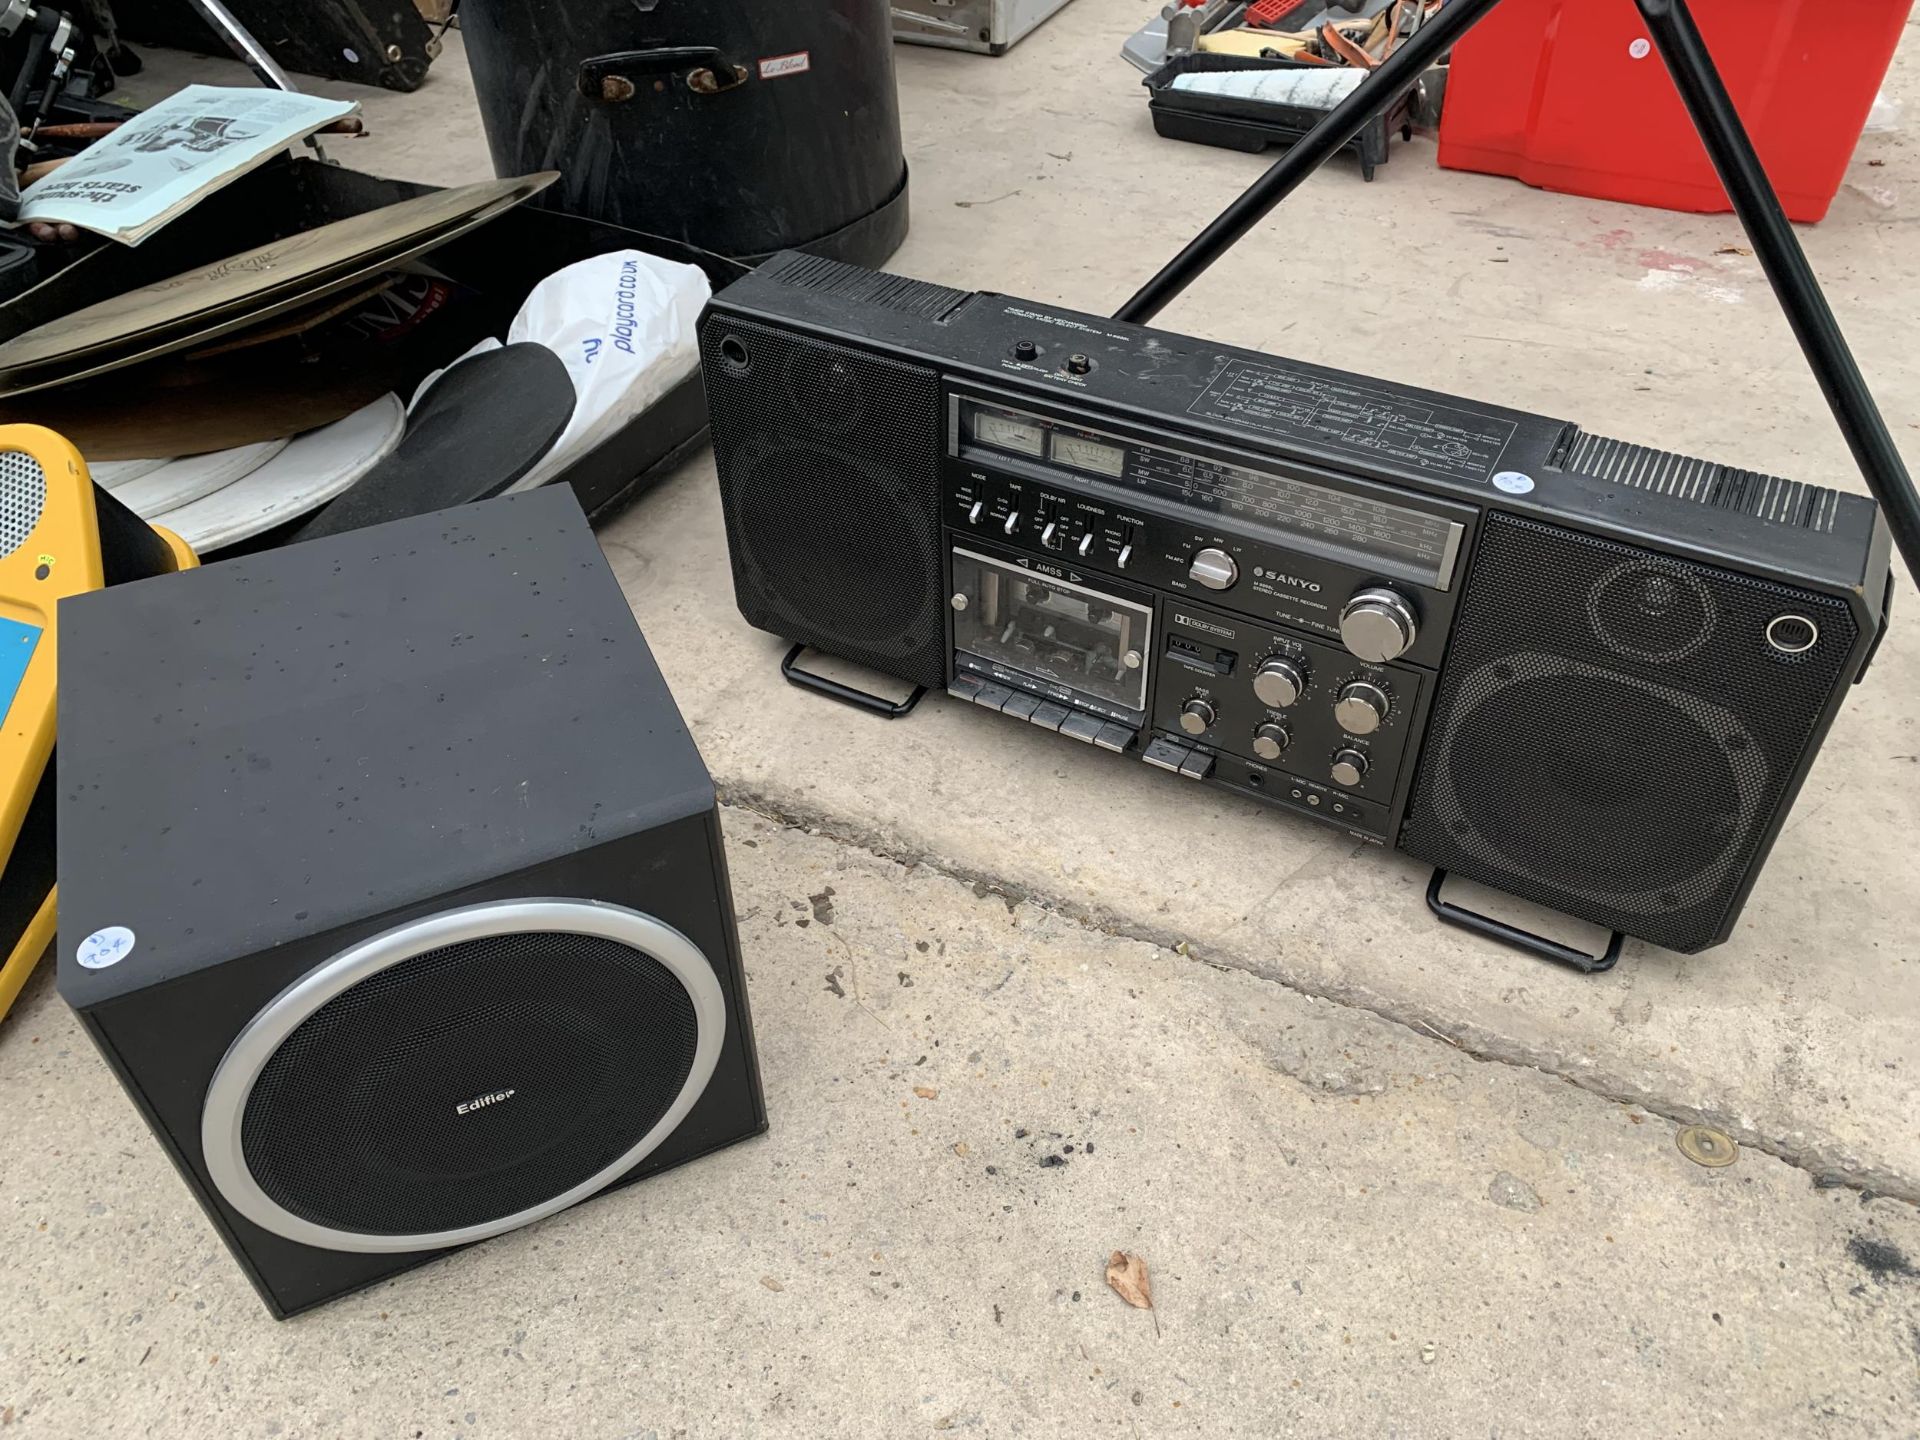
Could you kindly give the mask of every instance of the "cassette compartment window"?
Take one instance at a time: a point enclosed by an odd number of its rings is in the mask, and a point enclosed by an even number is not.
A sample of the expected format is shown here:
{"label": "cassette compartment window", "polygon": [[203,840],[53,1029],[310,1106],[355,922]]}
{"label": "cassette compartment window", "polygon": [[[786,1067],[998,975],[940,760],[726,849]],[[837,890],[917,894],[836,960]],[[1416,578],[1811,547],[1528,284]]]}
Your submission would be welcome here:
{"label": "cassette compartment window", "polygon": [[957,548],[952,553],[955,590],[967,603],[955,613],[955,644],[959,649],[981,659],[1128,710],[1145,711],[1151,620],[1149,607]]}

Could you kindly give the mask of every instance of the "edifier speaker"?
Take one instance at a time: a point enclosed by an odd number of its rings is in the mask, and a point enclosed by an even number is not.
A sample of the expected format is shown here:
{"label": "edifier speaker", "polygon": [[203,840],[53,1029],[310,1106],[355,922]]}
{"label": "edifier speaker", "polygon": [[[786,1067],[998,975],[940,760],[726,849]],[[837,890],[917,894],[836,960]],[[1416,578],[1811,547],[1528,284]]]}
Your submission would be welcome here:
{"label": "edifier speaker", "polygon": [[766,1123],[713,785],[574,498],[564,487],[429,515],[78,597],[61,606],[59,788],[60,988],[272,1311],[282,1317],[762,1131]]}

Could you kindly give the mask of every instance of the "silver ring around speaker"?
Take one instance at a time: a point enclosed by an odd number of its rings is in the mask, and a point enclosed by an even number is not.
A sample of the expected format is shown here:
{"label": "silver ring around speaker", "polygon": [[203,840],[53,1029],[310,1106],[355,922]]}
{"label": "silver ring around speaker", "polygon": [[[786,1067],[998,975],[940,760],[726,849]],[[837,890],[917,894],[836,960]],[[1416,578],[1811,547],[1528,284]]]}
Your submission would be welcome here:
{"label": "silver ring around speaker", "polygon": [[[669,1137],[702,1094],[715,1069],[726,1027],[726,1003],[710,961],[689,938],[660,920],[620,906],[586,900],[528,899],[475,905],[430,916],[371,937],[316,967],[269,1002],[235,1038],[209,1086],[202,1114],[201,1138],[206,1169],[221,1197],[246,1218],[277,1235],[319,1248],[364,1253],[412,1252],[468,1244],[531,1223],[582,1201],[622,1176]],[[686,990],[696,1018],[697,1036],[691,1067],[677,1097],[643,1138],[597,1173],[536,1205],[487,1222],[438,1232],[395,1235],[353,1232],[317,1224],[288,1211],[266,1193],[250,1171],[243,1148],[242,1127],[255,1082],[284,1041],[327,1002],[403,961],[459,943],[532,932],[596,936],[630,947],[664,965]]]}

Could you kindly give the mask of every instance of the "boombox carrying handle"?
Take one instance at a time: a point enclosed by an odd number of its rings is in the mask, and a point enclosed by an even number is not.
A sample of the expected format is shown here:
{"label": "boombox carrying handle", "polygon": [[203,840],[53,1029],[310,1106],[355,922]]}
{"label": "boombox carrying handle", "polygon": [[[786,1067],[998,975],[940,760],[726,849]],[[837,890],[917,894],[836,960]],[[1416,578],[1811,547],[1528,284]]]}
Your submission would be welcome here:
{"label": "boombox carrying handle", "polygon": [[888,719],[902,718],[914,709],[926,692],[926,687],[917,685],[909,696],[899,701],[892,701],[799,668],[797,661],[806,648],[806,644],[795,644],[781,663],[781,674],[790,683]]}
{"label": "boombox carrying handle", "polygon": [[1621,956],[1625,935],[1614,930],[1604,954],[1596,956],[1488,916],[1451,903],[1442,898],[1441,892],[1449,872],[1436,867],[1427,890],[1427,903],[1435,915],[1444,922],[1520,949],[1545,960],[1571,967],[1585,974],[1597,974],[1612,969]]}
{"label": "boombox carrying handle", "polygon": [[[1910,574],[1920,582],[1920,498],[1684,0],[1635,1],[1872,496],[1879,502]],[[1498,0],[1449,0],[1176,256],[1115,313],[1115,319],[1144,325],[1206,270],[1491,10]]]}

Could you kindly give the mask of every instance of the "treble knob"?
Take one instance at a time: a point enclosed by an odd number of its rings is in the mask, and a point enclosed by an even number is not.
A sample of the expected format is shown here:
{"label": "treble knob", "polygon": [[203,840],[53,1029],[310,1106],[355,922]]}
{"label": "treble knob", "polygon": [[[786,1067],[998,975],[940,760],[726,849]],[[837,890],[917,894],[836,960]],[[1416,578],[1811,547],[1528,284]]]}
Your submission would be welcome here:
{"label": "treble knob", "polygon": [[1197,736],[1211,728],[1217,717],[1214,705],[1203,696],[1196,696],[1183,703],[1179,724],[1186,733]]}
{"label": "treble knob", "polygon": [[1287,725],[1271,721],[1262,724],[1256,729],[1252,747],[1258,758],[1269,761],[1276,760],[1287,750],[1291,737]]}
{"label": "treble knob", "polygon": [[1276,709],[1283,709],[1295,704],[1306,685],[1306,674],[1301,664],[1287,657],[1275,656],[1263,661],[1253,677],[1252,685],[1257,698],[1266,706]]}
{"label": "treble knob", "polygon": [[1384,663],[1400,657],[1413,645],[1418,633],[1417,617],[1411,603],[1388,587],[1368,587],[1356,593],[1341,610],[1339,625],[1342,641],[1353,655],[1370,663]]}

